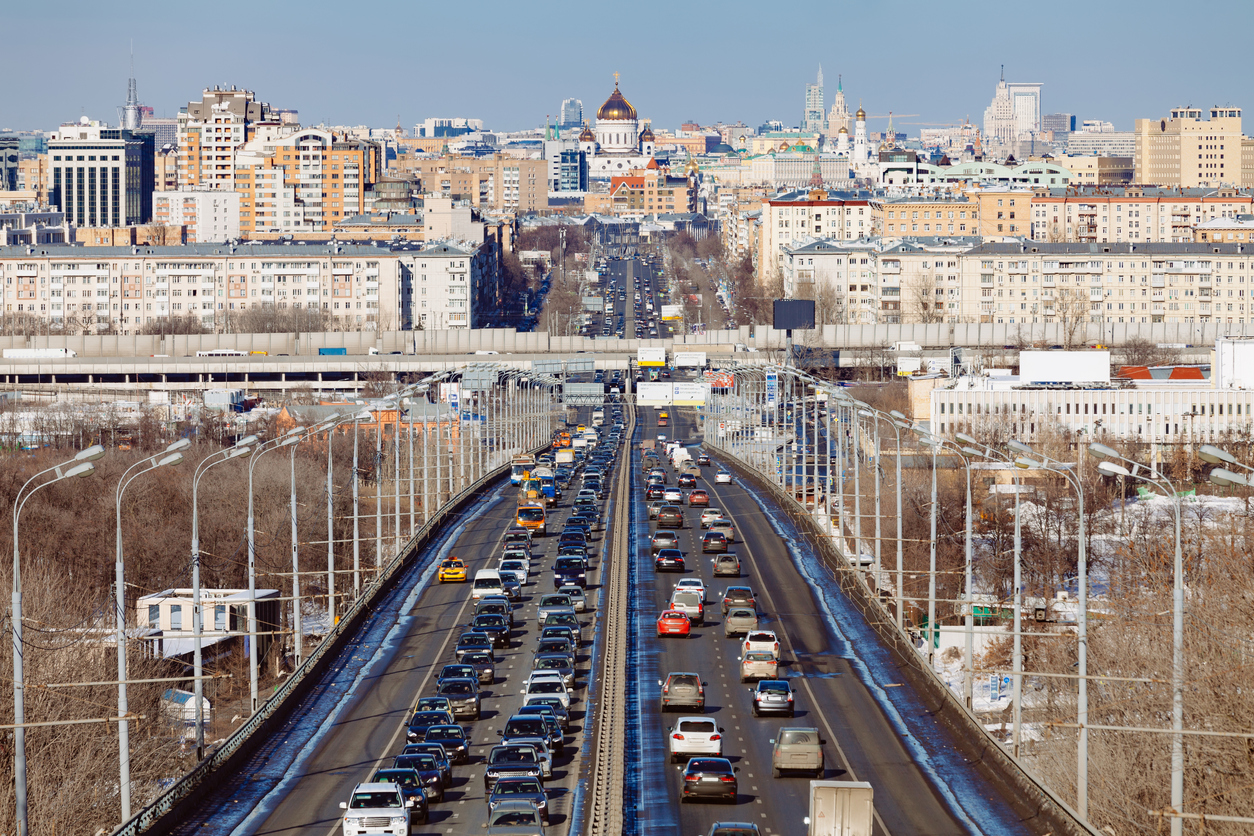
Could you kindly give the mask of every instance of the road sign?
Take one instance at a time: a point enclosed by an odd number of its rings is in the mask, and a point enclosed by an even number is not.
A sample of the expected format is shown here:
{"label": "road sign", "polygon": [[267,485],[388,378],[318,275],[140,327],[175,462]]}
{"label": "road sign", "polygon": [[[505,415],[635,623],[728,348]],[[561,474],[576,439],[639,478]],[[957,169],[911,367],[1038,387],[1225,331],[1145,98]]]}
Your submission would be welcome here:
{"label": "road sign", "polygon": [[777,401],[778,379],[777,373],[773,372],[768,372],[765,377],[766,385],[766,395],[767,405],[772,408],[776,406]]}
{"label": "road sign", "polygon": [[563,371],[563,360],[532,360],[532,371],[538,374],[561,374]]}
{"label": "road sign", "polygon": [[644,367],[658,367],[666,365],[666,351],[665,347],[641,347],[637,349],[637,365]]}

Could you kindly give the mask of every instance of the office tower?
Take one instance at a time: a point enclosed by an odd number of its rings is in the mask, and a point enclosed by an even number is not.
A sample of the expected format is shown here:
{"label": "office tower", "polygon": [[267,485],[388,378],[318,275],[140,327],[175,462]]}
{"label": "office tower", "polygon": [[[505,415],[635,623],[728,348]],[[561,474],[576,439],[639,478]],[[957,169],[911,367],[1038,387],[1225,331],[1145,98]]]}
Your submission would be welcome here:
{"label": "office tower", "polygon": [[[1169,119],[1135,119],[1135,183],[1171,187],[1216,187],[1222,184],[1238,186],[1251,185],[1243,182],[1243,157],[1246,153],[1243,142],[1240,107],[1211,107],[1208,119],[1204,120],[1202,108],[1183,107],[1172,109]],[[1254,147],[1247,153],[1254,154]]]}
{"label": "office tower", "polygon": [[581,100],[573,98],[567,98],[562,103],[560,111],[559,128],[577,128],[581,126],[583,121],[583,106]]}
{"label": "office tower", "polygon": [[822,133],[826,129],[825,120],[823,76],[821,65],[818,70],[816,83],[805,85],[805,105],[802,123],[802,131]]}
{"label": "office tower", "polygon": [[152,195],[154,187],[153,135],[114,128],[84,116],[77,122],[63,124],[49,142],[50,174],[49,202],[64,212],[68,222],[79,227],[116,227],[147,223],[152,218]]}

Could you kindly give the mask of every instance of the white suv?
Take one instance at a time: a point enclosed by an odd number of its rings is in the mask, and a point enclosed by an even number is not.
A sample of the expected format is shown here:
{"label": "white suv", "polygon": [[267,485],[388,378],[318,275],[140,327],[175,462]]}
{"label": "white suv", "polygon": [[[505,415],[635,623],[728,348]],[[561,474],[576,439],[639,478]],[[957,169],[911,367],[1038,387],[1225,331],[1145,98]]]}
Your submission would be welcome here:
{"label": "white suv", "polygon": [[711,717],[685,716],[679,718],[669,731],[668,738],[669,753],[671,763],[681,762],[690,757],[701,756],[722,757],[722,730]]}
{"label": "white suv", "polygon": [[392,834],[396,836],[407,836],[410,832],[410,810],[413,806],[413,800],[405,801],[399,786],[393,783],[362,783],[355,787],[349,801],[340,803],[340,808],[345,810],[342,822],[344,836],[360,836],[364,834]]}

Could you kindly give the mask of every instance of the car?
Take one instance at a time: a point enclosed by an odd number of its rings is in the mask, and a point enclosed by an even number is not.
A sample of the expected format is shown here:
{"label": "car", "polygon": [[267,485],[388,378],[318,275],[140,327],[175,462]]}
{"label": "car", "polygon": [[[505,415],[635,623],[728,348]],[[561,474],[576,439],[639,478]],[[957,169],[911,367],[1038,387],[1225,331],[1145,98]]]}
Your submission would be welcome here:
{"label": "car", "polygon": [[468,652],[493,652],[494,644],[492,639],[486,632],[470,630],[461,634],[455,647],[455,657],[459,663]]}
{"label": "car", "polygon": [[693,507],[708,506],[710,501],[709,493],[702,489],[697,489],[690,491],[687,498],[688,506]]}
{"label": "car", "polygon": [[438,744],[444,748],[450,760],[454,763],[468,763],[470,742],[463,727],[456,724],[440,724],[429,727],[422,738],[422,743],[433,744]]}
{"label": "car", "polygon": [[529,682],[521,692],[525,700],[530,697],[537,696],[556,696],[568,710],[572,700],[570,693],[563,681],[559,679],[542,679]]}
{"label": "car", "polygon": [[677,486],[680,488],[695,488],[696,484],[696,477],[691,474],[681,474],[677,481]]}
{"label": "car", "polygon": [[512,777],[499,779],[486,799],[490,811],[497,811],[504,802],[526,802],[532,805],[540,814],[545,824],[549,824],[549,818],[546,792],[540,780],[529,777]]}
{"label": "car", "polygon": [[498,571],[502,576],[511,575],[520,586],[526,586],[529,575],[529,561],[525,561],[520,559],[512,558],[510,559],[502,559],[498,565]]}
{"label": "car", "polygon": [[415,807],[415,801],[405,799],[401,787],[394,783],[369,783],[356,784],[348,801],[339,803],[340,808],[345,811],[342,820],[343,833],[347,836],[376,833],[408,834],[411,830],[411,812]]}
{"label": "car", "polygon": [[570,639],[564,637],[562,638],[542,638],[537,642],[536,653],[564,653],[574,657],[575,655],[575,646]]}
{"label": "car", "polygon": [[721,600],[721,609],[724,616],[732,606],[745,607],[756,610],[756,601],[752,589],[747,586],[729,586],[725,591]]}
{"label": "car", "polygon": [[668,750],[671,763],[682,762],[693,756],[708,756],[721,757],[723,753],[722,740],[723,729],[718,727],[714,719],[702,716],[684,716],[678,718],[673,726],[668,729]]}
{"label": "car", "polygon": [[450,701],[454,718],[463,717],[469,717],[474,720],[478,720],[481,712],[481,701],[478,686],[477,676],[472,678],[468,677],[450,679],[440,683],[437,691],[438,695],[447,697]]}
{"label": "car", "polygon": [[587,582],[587,562],[584,557],[567,555],[558,557],[555,561],[553,569],[553,581],[555,590],[567,585],[573,585],[586,588]]}
{"label": "car", "polygon": [[700,594],[700,600],[703,605],[706,603],[706,590],[703,581],[697,577],[690,577],[679,580],[674,588],[673,592],[686,591],[692,591]]}
{"label": "car", "polygon": [[772,749],[772,777],[780,778],[784,771],[802,771],[811,773],[815,779],[823,779],[825,768],[822,746],[826,745],[826,740],[821,737],[817,728],[809,727],[783,727],[778,730],[776,738],[771,739]]}
{"label": "car", "polygon": [[396,784],[401,790],[402,796],[407,802],[413,800],[411,820],[415,818],[422,823],[427,823],[429,819],[429,809],[423,786],[418,771],[413,769],[400,769],[387,768],[377,770],[370,783],[389,783]]}
{"label": "car", "polygon": [[575,611],[570,596],[559,591],[541,596],[537,609],[537,622],[542,624],[549,613],[563,611]]}
{"label": "car", "polygon": [[570,641],[575,648],[582,647],[582,640],[581,631],[577,626],[561,625],[541,626],[539,638],[542,641],[549,638],[562,638]]}
{"label": "car", "polygon": [[702,539],[702,553],[717,553],[726,554],[728,549],[728,541],[726,535],[720,531],[710,530],[705,533]]}
{"label": "car", "polygon": [[698,466],[708,466],[712,463],[709,455],[705,453],[698,454],[697,461]]}
{"label": "car", "polygon": [[505,615],[512,629],[517,625],[513,603],[507,597],[503,596],[486,596],[474,604],[474,616],[486,613]]}
{"label": "car", "polygon": [[452,713],[452,705],[448,697],[444,696],[429,696],[419,698],[416,702],[412,710],[416,712],[421,711],[444,711]]}
{"label": "car", "polygon": [[470,630],[484,633],[491,639],[493,648],[508,648],[510,644],[510,638],[511,630],[509,621],[504,615],[492,613],[482,613],[475,616],[470,626]]}
{"label": "car", "polygon": [[757,629],[759,622],[757,614],[753,609],[745,607],[734,607],[725,613],[723,620],[724,637],[730,637],[738,635],[746,635],[750,632]]}
{"label": "car", "polygon": [[741,573],[741,566],[738,557],[734,554],[726,553],[726,552],[717,556],[714,560],[713,573],[715,577],[724,576],[739,577]]}
{"label": "car", "polygon": [[649,471],[648,475],[651,477],[657,477],[661,479],[663,485],[667,484],[669,476],[667,471],[660,467],[655,466]]}
{"label": "car", "polygon": [[660,698],[661,711],[665,713],[673,707],[688,707],[704,714],[705,706],[704,683],[699,674],[688,672],[671,672],[665,679],[657,682],[661,689]]}
{"label": "car", "polygon": [[665,488],[659,484],[651,484],[646,487],[644,498],[647,502],[664,499],[663,498]]}
{"label": "car", "polygon": [[741,682],[763,679],[774,679],[778,677],[778,659],[774,654],[768,651],[760,651],[750,650],[743,653],[739,661]]}
{"label": "car", "polygon": [[438,580],[441,583],[452,582],[467,582],[467,568],[465,563],[460,558],[452,557],[441,562],[438,572]]}
{"label": "car", "polygon": [[505,533],[502,538],[502,544],[503,548],[507,548],[512,545],[517,544],[529,549],[532,547],[532,538],[530,530],[522,527],[510,527]]}
{"label": "car", "polygon": [[664,611],[658,616],[656,624],[656,637],[671,636],[689,637],[691,633],[691,623],[686,613],[676,610],[669,609]]}
{"label": "car", "polygon": [[500,801],[495,808],[490,808],[485,833],[489,836],[544,836],[546,820],[544,815],[531,799]]}
{"label": "car", "polygon": [[700,590],[676,589],[671,595],[669,608],[684,612],[691,621],[699,625],[704,623],[704,611],[703,594]]}
{"label": "car", "polygon": [[444,665],[437,677],[437,684],[449,679],[468,677],[477,677],[477,673],[474,667],[468,664],[461,663]]}
{"label": "car", "polygon": [[451,711],[437,710],[422,710],[414,712],[407,726],[407,742],[417,742],[422,741],[427,729],[436,725],[449,725],[455,722]]}
{"label": "car", "polygon": [[537,716],[544,720],[549,733],[548,746],[557,754],[561,754],[564,748],[564,735],[562,726],[551,706],[532,703],[520,707],[516,714]]}
{"label": "car", "polygon": [[480,684],[493,684],[495,680],[495,663],[492,653],[476,652],[465,653],[462,658],[463,663],[472,667],[475,671]]}
{"label": "car", "polygon": [[570,688],[574,688],[576,676],[575,663],[572,655],[564,653],[537,653],[533,656],[532,667],[533,672],[546,671],[553,671],[561,674],[564,683]]}
{"label": "car", "polygon": [[550,710],[556,718],[560,727],[564,730],[569,727],[570,718],[568,709],[564,706],[558,698],[546,696],[534,696],[527,699],[524,703],[523,708],[531,706],[546,708]]}
{"label": "car", "polygon": [[736,539],[734,524],[729,520],[725,518],[721,518],[711,521],[707,526],[707,531],[714,531],[723,533],[729,543],[734,543]]}
{"label": "car", "polygon": [[655,571],[676,571],[681,573],[685,571],[685,564],[682,552],[678,549],[669,548],[665,548],[658,551],[655,558]]}
{"label": "car", "polygon": [[539,755],[532,745],[501,744],[493,747],[485,760],[485,767],[483,780],[485,792],[489,794],[498,780],[509,777],[526,777],[542,779],[542,768]]}
{"label": "car", "polygon": [[752,698],[752,711],[755,717],[768,713],[781,713],[793,718],[795,711],[795,704],[794,693],[788,679],[765,679],[758,682],[756,688],[751,690]]}
{"label": "car", "polygon": [[658,512],[666,503],[660,499],[658,499],[648,503],[647,507],[648,513],[648,518],[652,520],[656,519]]}
{"label": "car", "polygon": [[587,601],[584,589],[576,585],[567,585],[559,588],[557,593],[566,595],[570,600],[575,612],[585,612],[587,605]]}
{"label": "car", "polygon": [[701,514],[699,520],[699,525],[702,530],[707,529],[710,523],[723,517],[723,512],[717,508],[707,507]]}
{"label": "car", "polygon": [[756,630],[748,633],[742,644],[742,651],[746,652],[753,651],[762,651],[771,653],[777,660],[780,655],[780,643],[775,633],[768,630]]}
{"label": "car", "polygon": [[733,767],[730,761],[725,758],[698,757],[690,759],[682,771],[681,802],[694,798],[712,798],[735,802],[737,797],[737,768]]}
{"label": "car", "polygon": [[443,773],[439,763],[434,756],[426,753],[410,753],[396,756],[390,768],[399,769],[411,769],[417,772],[424,792],[429,801],[444,801],[444,791],[445,787]]}
{"label": "car", "polygon": [[655,555],[663,549],[677,549],[679,546],[678,535],[671,531],[657,531],[653,535],[650,541],[651,552]]}
{"label": "car", "polygon": [[683,510],[678,506],[668,504],[660,508],[656,520],[657,528],[672,528],[679,529],[683,528]]}
{"label": "car", "polygon": [[683,492],[677,487],[668,487],[664,489],[663,498],[666,502],[677,503],[681,503],[683,500]]}
{"label": "car", "polygon": [[441,772],[442,780],[442,785],[446,788],[452,785],[452,762],[446,750],[441,744],[422,742],[406,744],[401,754],[428,754],[435,758]]}
{"label": "car", "polygon": [[720,470],[716,472],[715,480],[716,484],[729,484],[732,482],[731,473],[725,470]]}

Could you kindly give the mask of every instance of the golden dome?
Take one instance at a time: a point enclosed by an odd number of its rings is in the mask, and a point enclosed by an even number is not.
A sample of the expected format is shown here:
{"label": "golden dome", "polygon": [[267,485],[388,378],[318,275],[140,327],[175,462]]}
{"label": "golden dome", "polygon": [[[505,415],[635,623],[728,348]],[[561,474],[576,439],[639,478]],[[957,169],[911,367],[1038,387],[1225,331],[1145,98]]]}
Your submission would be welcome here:
{"label": "golden dome", "polygon": [[867,115],[861,105],[856,113],[856,119],[859,121],[865,121]]}
{"label": "golden dome", "polygon": [[640,135],[640,142],[655,142],[655,137],[650,127],[646,126]]}
{"label": "golden dome", "polygon": [[595,136],[585,120],[583,128],[578,140],[580,142],[595,142]]}
{"label": "golden dome", "polygon": [[615,89],[610,96],[600,108],[597,113],[597,120],[635,121],[638,113],[619,91],[617,81]]}
{"label": "golden dome", "polygon": [[847,135],[848,131],[846,127],[842,125],[839,130],[838,133],[843,135]]}

